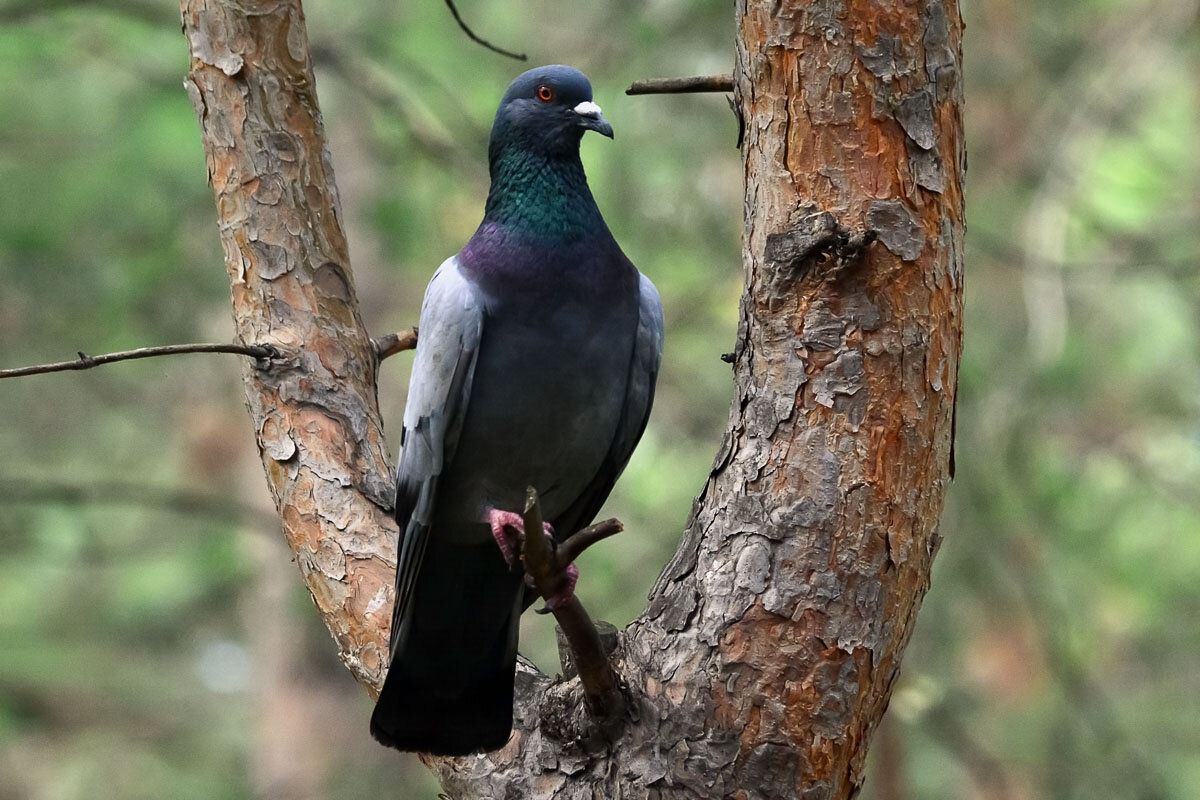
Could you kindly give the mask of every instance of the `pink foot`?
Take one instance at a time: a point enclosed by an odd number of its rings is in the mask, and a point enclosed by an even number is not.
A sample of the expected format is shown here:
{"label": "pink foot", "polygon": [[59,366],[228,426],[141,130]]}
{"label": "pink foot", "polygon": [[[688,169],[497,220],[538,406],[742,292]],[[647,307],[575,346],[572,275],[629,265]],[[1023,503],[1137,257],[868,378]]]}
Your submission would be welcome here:
{"label": "pink foot", "polygon": [[[578,580],[579,571],[575,563],[570,563],[563,571],[560,587],[553,595],[546,600],[546,607],[538,612],[544,614],[562,607],[574,596],[574,590]],[[536,588],[535,582],[530,574],[525,574],[525,584],[532,588]]]}
{"label": "pink foot", "polygon": [[[523,518],[518,513],[489,508],[486,515],[486,520],[490,526],[493,537],[507,564],[511,569],[517,556],[520,543],[520,537],[524,535]],[[545,535],[553,539],[555,529],[548,523],[542,523]]]}
{"label": "pink foot", "polygon": [[517,531],[523,532],[523,519],[519,514],[490,508],[487,512],[486,520],[490,526],[493,537],[502,554],[507,565],[512,568],[519,544]]}
{"label": "pink foot", "polygon": [[574,597],[574,590],[578,580],[579,573],[578,569],[574,563],[569,563],[563,571],[563,580],[558,590],[546,600],[546,607],[552,611],[561,608]]}

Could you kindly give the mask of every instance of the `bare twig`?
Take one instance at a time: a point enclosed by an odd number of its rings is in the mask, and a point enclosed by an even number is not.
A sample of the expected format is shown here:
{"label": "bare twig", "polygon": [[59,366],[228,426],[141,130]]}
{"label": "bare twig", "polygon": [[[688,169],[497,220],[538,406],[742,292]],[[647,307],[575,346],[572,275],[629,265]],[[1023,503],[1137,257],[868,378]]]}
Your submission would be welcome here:
{"label": "bare twig", "polygon": [[494,45],[475,34],[467,25],[460,15],[458,10],[453,0],[444,0],[447,6],[461,29],[471,40],[496,53],[521,61],[527,60],[527,55],[523,53],[517,53],[500,48]]}
{"label": "bare twig", "polygon": [[194,353],[231,353],[249,356],[261,360],[267,360],[281,356],[279,351],[271,345],[252,345],[213,343],[195,343],[187,344],[147,347],[95,356],[91,356],[79,351],[75,360],[4,370],[0,370],[0,379],[62,371],[88,369],[105,364],[121,361],[161,356]]}
{"label": "bare twig", "polygon": [[601,522],[593,524],[578,531],[570,536],[558,546],[556,553],[560,564],[568,564],[574,561],[590,546],[604,539],[623,531],[623,524],[614,517]]}
{"label": "bare twig", "polygon": [[395,354],[415,348],[418,340],[418,330],[415,326],[407,330],[378,337],[371,339],[371,346],[377,358],[381,361]]}
{"label": "bare twig", "polygon": [[733,92],[733,81],[731,75],[710,75],[679,78],[672,78],[650,79],[636,81],[627,88],[625,94],[630,95],[717,92]]}
{"label": "bare twig", "polygon": [[[194,343],[148,347],[94,356],[79,352],[74,360],[4,370],[0,370],[0,379],[64,371],[88,369],[108,363],[162,356],[195,353],[228,353],[249,356],[264,362],[281,357],[279,350],[271,345],[252,345],[213,343]],[[371,339],[371,347],[380,361],[398,353],[415,348],[417,340],[417,327]]]}
{"label": "bare twig", "polygon": [[[574,680],[579,674],[574,662],[574,656],[570,642],[560,626],[555,626],[556,642],[563,679]],[[594,624],[601,641],[603,652],[610,654],[616,649],[620,632],[613,624],[600,620],[595,620]]]}
{"label": "bare twig", "polygon": [[[575,667],[578,671],[587,708],[600,727],[610,736],[614,734],[624,714],[624,700],[617,677],[610,664],[598,630],[576,596],[551,611],[570,646]],[[530,533],[522,537],[522,557],[527,571],[543,598],[549,598],[560,590],[564,579],[564,569],[570,562],[562,559],[542,534],[542,514],[536,490],[529,486],[523,517],[525,531]],[[621,527],[619,522],[610,520],[579,532],[592,530],[585,539],[591,543],[616,533]],[[580,544],[577,549],[580,553],[587,544]]]}

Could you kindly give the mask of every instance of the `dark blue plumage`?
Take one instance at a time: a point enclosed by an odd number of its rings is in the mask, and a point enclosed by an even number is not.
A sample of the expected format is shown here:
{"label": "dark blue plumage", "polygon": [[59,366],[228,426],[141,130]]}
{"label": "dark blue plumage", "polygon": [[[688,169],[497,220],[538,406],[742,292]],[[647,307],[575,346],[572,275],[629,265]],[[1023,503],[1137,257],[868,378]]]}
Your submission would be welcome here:
{"label": "dark blue plumage", "polygon": [[383,745],[450,756],[503,747],[511,731],[518,620],[525,603],[521,568],[509,569],[487,523],[495,511],[521,510],[527,484],[539,489],[545,517],[564,536],[592,521],[640,439],[650,410],[662,347],[662,308],[654,285],[636,270],[612,237],[590,193],[579,156],[579,142],[587,129],[612,137],[584,75],[566,66],[547,66],[528,71],[512,82],[497,111],[488,150],[492,183],[481,225],[463,249],[439,268],[426,291],[406,412],[397,482],[396,515],[400,532],[390,669],[371,722],[372,733]]}

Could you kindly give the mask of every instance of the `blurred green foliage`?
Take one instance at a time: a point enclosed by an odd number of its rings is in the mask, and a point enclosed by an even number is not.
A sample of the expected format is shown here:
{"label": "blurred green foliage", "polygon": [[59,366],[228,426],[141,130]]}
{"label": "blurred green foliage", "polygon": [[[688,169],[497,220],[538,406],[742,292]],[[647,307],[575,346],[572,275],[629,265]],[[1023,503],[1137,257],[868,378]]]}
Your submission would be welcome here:
{"label": "blurred green foliage", "polygon": [[[1190,0],[966,3],[968,174],[967,335],[958,412],[958,474],[942,526],[945,542],[887,719],[874,747],[865,798],[1191,798],[1200,784],[1200,319],[1197,2]],[[279,538],[243,409],[235,356],[184,356],[0,383],[0,784],[0,799],[432,797],[436,790],[415,759],[382,750],[365,733],[370,701],[339,664]],[[231,338],[227,288],[195,117],[181,85],[188,61],[172,5],[133,0],[0,0],[0,367],[149,344]],[[630,531],[584,557],[580,593],[596,614],[621,625],[633,617],[675,542],[706,473],[727,413],[731,375],[718,356],[732,346],[740,284],[741,169],[733,119],[720,96],[626,98],[620,90],[635,78],[722,72],[732,63],[732,12],[725,1],[578,4],[462,2],[462,13],[486,39],[530,54],[531,63],[569,62],[588,72],[618,139],[585,141],[584,158],[599,203],[628,254],[661,287],[669,333],[661,388],[649,431],[608,507]],[[475,229],[486,192],[485,139],[497,98],[521,66],[469,43],[440,3],[309,1],[309,29],[365,319],[376,334],[413,324],[427,276]],[[386,363],[379,392],[389,422],[401,416],[409,357]],[[549,622],[530,616],[522,648],[549,670],[556,667]],[[103,488],[81,503],[74,488]]]}

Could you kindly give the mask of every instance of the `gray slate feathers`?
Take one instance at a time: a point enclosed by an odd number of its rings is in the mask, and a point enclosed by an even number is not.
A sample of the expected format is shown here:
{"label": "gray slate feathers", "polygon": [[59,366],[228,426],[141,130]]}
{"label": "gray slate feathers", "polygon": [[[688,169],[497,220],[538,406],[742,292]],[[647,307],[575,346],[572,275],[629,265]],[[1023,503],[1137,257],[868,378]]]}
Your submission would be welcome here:
{"label": "gray slate feathers", "polygon": [[522,573],[507,567],[484,520],[489,508],[519,512],[527,484],[539,489],[545,516],[563,537],[592,521],[629,458],[648,420],[661,354],[663,331],[661,301],[652,283],[637,272],[611,236],[588,189],[578,157],[578,141],[584,129],[612,134],[592,100],[586,78],[568,67],[542,67],[517,77],[498,111],[490,153],[493,181],[484,222],[463,250],[442,265],[431,280],[423,303],[398,467],[396,509],[400,535],[389,674],[372,719],[372,734],[382,743],[401,749],[450,755],[501,748],[510,734],[518,623],[524,593]]}

